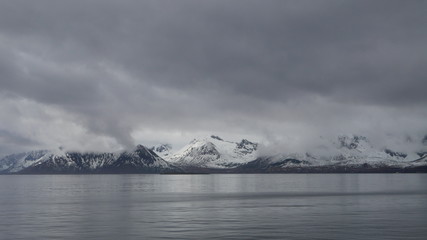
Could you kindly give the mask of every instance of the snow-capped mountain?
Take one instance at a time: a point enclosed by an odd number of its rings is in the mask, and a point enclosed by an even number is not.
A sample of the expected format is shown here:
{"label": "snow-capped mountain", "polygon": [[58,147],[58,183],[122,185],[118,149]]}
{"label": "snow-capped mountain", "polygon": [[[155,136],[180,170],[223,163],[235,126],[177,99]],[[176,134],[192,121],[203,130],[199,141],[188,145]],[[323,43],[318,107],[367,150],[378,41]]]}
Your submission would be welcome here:
{"label": "snow-capped mountain", "polygon": [[124,152],[120,154],[116,160],[104,168],[104,170],[114,172],[127,172],[125,173],[134,172],[158,173],[166,170],[172,170],[176,168],[157,155],[156,153],[142,145],[138,145],[134,151],[130,152]]}
{"label": "snow-capped mountain", "polygon": [[17,172],[38,162],[42,160],[45,155],[49,153],[49,151],[45,150],[38,150],[40,151],[35,151],[13,154],[9,155],[5,157],[0,160],[0,172]]}
{"label": "snow-capped mountain", "polygon": [[139,144],[134,150],[114,153],[92,153],[66,152],[61,150],[49,151],[37,151],[10,155],[0,160],[0,168],[3,173],[93,173],[159,173],[165,171],[178,171],[177,168],[164,160],[151,150]]}
{"label": "snow-capped mountain", "polygon": [[345,169],[351,169],[348,171],[361,171],[365,168],[374,169],[398,169],[411,168],[423,166],[427,166],[427,153],[405,153],[394,151],[388,148],[380,149],[375,148],[366,137],[353,135],[354,136],[340,136],[335,140],[330,141],[321,148],[301,153],[285,153],[270,155],[258,156],[258,158],[240,167],[242,171],[250,169],[255,169],[263,171],[290,171],[302,172],[309,170],[313,172],[346,171]]}
{"label": "snow-capped mountain", "polygon": [[177,165],[185,167],[206,168],[230,168],[238,166],[248,162],[256,158],[258,145],[245,139],[238,142],[227,141],[217,136],[213,135],[209,138],[199,140],[195,139],[176,153],[165,157],[166,160]]}

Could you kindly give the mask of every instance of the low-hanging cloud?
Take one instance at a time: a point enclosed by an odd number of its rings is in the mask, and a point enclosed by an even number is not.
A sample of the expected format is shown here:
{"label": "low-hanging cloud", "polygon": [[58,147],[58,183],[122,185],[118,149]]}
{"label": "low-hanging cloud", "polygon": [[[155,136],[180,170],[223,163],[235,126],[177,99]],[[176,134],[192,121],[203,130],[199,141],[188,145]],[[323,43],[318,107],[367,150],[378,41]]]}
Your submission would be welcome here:
{"label": "low-hanging cloud", "polygon": [[[289,148],[305,148],[320,136],[343,134],[364,134],[380,145],[388,144],[390,138],[422,138],[427,132],[427,93],[427,32],[424,25],[427,20],[425,1],[279,1],[190,1],[23,1],[17,0],[0,2],[0,98],[0,107],[8,117],[2,117],[0,128],[1,152],[6,153],[22,148],[48,147],[52,142],[78,149],[104,149],[129,148],[138,143],[172,142],[178,146],[201,133],[225,134],[232,138],[243,136],[266,142],[284,141]],[[49,112],[44,116],[39,112]]]}

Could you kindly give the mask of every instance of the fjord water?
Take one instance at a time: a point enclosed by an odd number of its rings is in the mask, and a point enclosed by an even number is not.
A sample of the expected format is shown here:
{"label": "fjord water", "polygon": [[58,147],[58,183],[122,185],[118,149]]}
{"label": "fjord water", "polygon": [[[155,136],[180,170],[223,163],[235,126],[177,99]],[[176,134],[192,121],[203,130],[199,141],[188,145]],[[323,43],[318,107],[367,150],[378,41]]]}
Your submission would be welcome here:
{"label": "fjord water", "polygon": [[197,239],[427,239],[427,174],[262,174],[258,175],[246,174],[220,174],[218,175],[6,175],[0,176],[0,239]]}

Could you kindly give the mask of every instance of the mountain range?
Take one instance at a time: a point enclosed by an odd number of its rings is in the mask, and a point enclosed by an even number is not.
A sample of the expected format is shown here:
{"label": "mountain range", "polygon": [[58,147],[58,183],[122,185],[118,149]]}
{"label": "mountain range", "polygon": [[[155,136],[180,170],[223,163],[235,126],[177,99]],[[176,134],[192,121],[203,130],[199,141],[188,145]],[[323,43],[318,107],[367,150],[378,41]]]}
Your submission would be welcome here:
{"label": "mountain range", "polygon": [[[349,136],[340,136],[332,140],[324,140],[327,144],[321,145],[308,151],[292,152],[278,151],[261,151],[262,145],[245,139],[236,142],[225,140],[218,136],[213,135],[204,139],[195,139],[178,151],[174,151],[170,144],[161,144],[150,148],[140,145],[131,150],[111,153],[65,151],[61,149],[53,150],[40,150],[8,155],[0,160],[0,173],[5,174],[80,174],[113,173],[249,173],[348,173],[359,172],[363,173],[378,172],[427,172],[427,151],[403,152],[394,151],[389,148],[376,149],[366,137],[353,135]],[[422,141],[421,145],[427,148],[427,136]]]}

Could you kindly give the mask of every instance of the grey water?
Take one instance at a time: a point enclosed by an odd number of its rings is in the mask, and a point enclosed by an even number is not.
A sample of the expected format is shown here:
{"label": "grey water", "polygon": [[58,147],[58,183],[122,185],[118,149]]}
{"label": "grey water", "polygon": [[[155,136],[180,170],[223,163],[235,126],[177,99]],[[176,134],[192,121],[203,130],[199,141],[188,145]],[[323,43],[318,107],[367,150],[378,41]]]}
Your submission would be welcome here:
{"label": "grey water", "polygon": [[154,239],[427,239],[427,174],[242,174],[215,174],[211,175],[0,175],[0,239]]}

